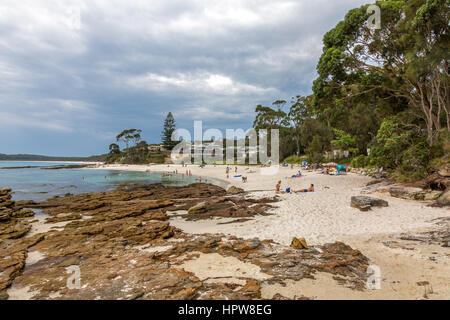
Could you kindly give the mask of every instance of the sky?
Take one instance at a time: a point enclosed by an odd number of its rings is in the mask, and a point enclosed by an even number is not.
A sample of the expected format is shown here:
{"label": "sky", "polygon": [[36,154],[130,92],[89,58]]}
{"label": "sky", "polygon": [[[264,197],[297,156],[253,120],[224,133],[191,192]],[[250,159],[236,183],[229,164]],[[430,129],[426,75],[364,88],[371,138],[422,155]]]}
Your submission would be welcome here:
{"label": "sky", "polygon": [[292,96],[310,94],[318,60],[321,54],[323,35],[343,19],[348,10],[370,2],[370,0],[214,0],[87,0],[0,0],[0,153],[12,154],[21,153],[61,156],[85,156],[106,153],[109,145],[123,129],[134,128],[143,129],[143,138],[149,143],[159,143],[164,119],[169,111],[173,113],[178,128],[192,130],[195,120],[203,120],[203,128],[232,129],[249,129],[252,125],[256,104],[269,105],[278,98],[290,101]]}

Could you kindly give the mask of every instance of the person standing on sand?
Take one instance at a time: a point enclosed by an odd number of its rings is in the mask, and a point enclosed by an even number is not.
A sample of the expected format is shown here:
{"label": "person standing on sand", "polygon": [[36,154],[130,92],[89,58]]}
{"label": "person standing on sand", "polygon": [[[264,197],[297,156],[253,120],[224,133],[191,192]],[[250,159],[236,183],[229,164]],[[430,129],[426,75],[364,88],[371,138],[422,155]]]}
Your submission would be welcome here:
{"label": "person standing on sand", "polygon": [[238,167],[235,167],[235,173],[237,173],[238,169]]}

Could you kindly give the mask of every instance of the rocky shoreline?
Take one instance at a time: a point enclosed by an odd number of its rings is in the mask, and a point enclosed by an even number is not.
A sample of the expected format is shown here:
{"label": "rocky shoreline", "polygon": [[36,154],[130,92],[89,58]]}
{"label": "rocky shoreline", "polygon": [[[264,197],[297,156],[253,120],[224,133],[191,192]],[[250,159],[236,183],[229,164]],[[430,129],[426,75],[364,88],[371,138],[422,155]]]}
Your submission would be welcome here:
{"label": "rocky shoreline", "polygon": [[[183,218],[194,220],[216,217],[235,218],[239,221],[258,215],[267,215],[271,205],[277,198],[252,199],[241,190],[235,189],[227,191],[217,186],[206,184],[195,184],[184,187],[166,187],[160,184],[144,185],[131,184],[122,186],[111,192],[74,195],[53,198],[39,203],[28,201],[12,202],[10,189],[0,189],[0,290],[0,299],[229,299],[261,299],[261,286],[314,278],[318,272],[329,274],[342,285],[357,290],[365,290],[369,260],[360,252],[343,243],[339,242],[316,246],[285,246],[270,240],[242,239],[222,234],[188,234],[170,225],[169,216],[181,210]],[[68,287],[69,271],[74,267],[79,269],[80,286],[76,288]],[[43,215],[37,218],[29,208],[42,210]],[[46,226],[45,231],[35,230],[39,223]],[[275,294],[273,299],[285,299],[281,294]],[[300,294],[297,298],[308,298]]]}

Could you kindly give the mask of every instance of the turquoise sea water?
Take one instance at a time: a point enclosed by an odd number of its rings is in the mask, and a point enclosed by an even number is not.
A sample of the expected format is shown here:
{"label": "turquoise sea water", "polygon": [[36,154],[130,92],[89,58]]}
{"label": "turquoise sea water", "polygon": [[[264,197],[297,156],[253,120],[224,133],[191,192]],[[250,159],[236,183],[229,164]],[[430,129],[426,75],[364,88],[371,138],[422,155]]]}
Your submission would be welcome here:
{"label": "turquoise sea water", "polygon": [[[186,185],[196,182],[197,177],[189,177],[177,175],[162,178],[160,173],[154,172],[150,173],[144,172],[117,171],[111,170],[79,169],[44,170],[40,168],[44,166],[64,165],[69,163],[55,162],[18,162],[0,161],[0,182],[0,187],[8,187],[13,189],[13,200],[32,200],[39,201],[59,195],[63,195],[69,193],[76,194],[80,193],[108,191],[123,183],[130,182],[155,183],[161,182],[167,185]],[[37,168],[13,169],[1,169],[4,167],[23,167],[26,166],[37,166]]]}

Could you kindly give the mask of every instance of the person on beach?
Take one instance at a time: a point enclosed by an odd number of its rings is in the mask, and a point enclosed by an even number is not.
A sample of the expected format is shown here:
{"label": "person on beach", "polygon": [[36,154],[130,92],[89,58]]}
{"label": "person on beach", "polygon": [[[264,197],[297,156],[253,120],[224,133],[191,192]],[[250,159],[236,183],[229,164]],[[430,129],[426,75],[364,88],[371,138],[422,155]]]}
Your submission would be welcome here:
{"label": "person on beach", "polygon": [[281,193],[280,189],[281,185],[281,181],[282,180],[278,181],[278,184],[277,182],[275,193],[279,194],[280,193]]}
{"label": "person on beach", "polygon": [[340,175],[341,173],[341,171],[346,172],[346,167],[342,165],[339,165],[336,167],[337,171],[337,175]]}
{"label": "person on beach", "polygon": [[242,182],[245,183],[247,182],[247,177],[242,176]]}
{"label": "person on beach", "polygon": [[237,173],[238,169],[238,167],[235,167],[235,173]]}
{"label": "person on beach", "polygon": [[314,184],[310,184],[312,185],[307,189],[306,189],[296,190],[298,191],[293,190],[292,192],[297,193],[301,193],[314,192]]}

